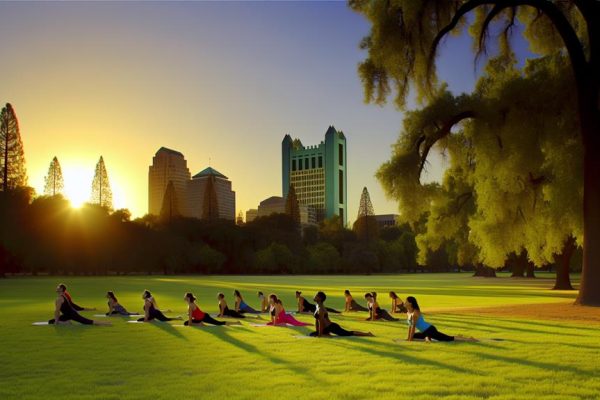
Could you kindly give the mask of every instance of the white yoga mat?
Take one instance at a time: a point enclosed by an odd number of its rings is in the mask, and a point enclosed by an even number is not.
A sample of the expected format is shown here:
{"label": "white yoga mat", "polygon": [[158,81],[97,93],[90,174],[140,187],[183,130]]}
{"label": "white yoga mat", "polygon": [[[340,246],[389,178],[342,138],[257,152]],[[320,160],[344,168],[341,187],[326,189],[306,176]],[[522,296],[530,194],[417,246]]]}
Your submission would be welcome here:
{"label": "white yoga mat", "polygon": [[35,326],[42,326],[51,325],[46,321],[42,321],[40,322],[33,322],[32,325]]}

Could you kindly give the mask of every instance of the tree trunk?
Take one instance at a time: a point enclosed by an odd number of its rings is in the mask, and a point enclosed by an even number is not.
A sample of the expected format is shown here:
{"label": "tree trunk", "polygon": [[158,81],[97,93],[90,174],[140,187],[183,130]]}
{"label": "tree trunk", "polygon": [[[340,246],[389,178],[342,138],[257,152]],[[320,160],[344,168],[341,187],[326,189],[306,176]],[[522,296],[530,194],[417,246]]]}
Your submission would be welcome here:
{"label": "tree trunk", "polygon": [[527,260],[526,252],[522,251],[518,256],[510,257],[513,259],[509,261],[511,265],[511,273],[512,271],[511,277],[524,277],[526,268]]}
{"label": "tree trunk", "polygon": [[526,267],[526,277],[529,278],[535,278],[535,266],[533,262],[529,261],[528,260]]}
{"label": "tree trunk", "polygon": [[556,280],[554,285],[553,290],[573,290],[570,279],[570,262],[572,255],[576,248],[575,243],[574,237],[570,236],[565,242],[562,253],[555,257],[556,265]]}
{"label": "tree trunk", "polygon": [[495,269],[492,268],[481,264],[477,264],[475,267],[474,277],[496,277],[496,274]]}

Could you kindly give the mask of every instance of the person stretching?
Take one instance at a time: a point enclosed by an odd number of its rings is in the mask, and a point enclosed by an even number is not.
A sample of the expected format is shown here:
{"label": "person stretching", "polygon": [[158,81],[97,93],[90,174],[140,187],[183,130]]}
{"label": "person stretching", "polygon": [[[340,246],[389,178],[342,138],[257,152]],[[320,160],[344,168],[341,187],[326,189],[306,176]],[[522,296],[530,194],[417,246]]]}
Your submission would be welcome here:
{"label": "person stretching", "polygon": [[113,291],[107,291],[106,297],[108,300],[108,306],[109,310],[106,314],[107,316],[116,315],[122,315],[126,316],[135,315],[140,315],[137,313],[131,313],[126,310],[123,306],[119,304],[117,299]]}
{"label": "person stretching", "polygon": [[102,321],[96,321],[88,319],[80,315],[72,306],[65,294],[64,285],[61,284],[56,287],[57,298],[55,304],[54,318],[49,320],[47,324],[64,324],[71,320],[73,320],[86,325],[112,325],[108,322]]}
{"label": "person stretching", "polygon": [[389,291],[389,296],[392,300],[392,305],[391,312],[392,314],[399,313],[406,313],[407,311],[405,306],[401,299],[400,299],[394,291]]}
{"label": "person stretching", "polygon": [[385,309],[381,309],[373,294],[374,293],[366,293],[365,298],[367,301],[368,306],[370,315],[367,319],[372,321],[381,319],[391,321],[399,321],[399,319],[392,317]]}
{"label": "person stretching", "polygon": [[358,304],[353,298],[349,290],[345,290],[344,294],[345,298],[345,312],[356,311],[369,311],[369,309]]}
{"label": "person stretching", "polygon": [[225,317],[240,318],[244,318],[246,317],[242,314],[234,310],[230,310],[225,299],[225,295],[222,293],[218,293],[217,297],[218,301],[219,311],[218,317]]}
{"label": "person stretching", "polygon": [[257,293],[261,306],[261,312],[264,313],[269,312],[269,307],[267,298],[264,295],[262,291],[258,291]]}
{"label": "person stretching", "polygon": [[241,294],[238,290],[234,290],[235,306],[235,310],[240,313],[260,314],[260,311],[258,311],[249,306],[245,303]]}
{"label": "person stretching", "polygon": [[[316,305],[310,303],[302,296],[300,291],[296,291],[296,295],[298,307],[298,313],[314,313],[316,309]],[[325,308],[330,312],[335,313],[341,313],[341,312],[334,309],[329,308]]]}
{"label": "person stretching", "polygon": [[314,300],[317,304],[315,313],[314,314],[316,331],[309,334],[311,336],[318,336],[316,337],[329,336],[333,333],[338,336],[374,336],[371,332],[349,331],[341,328],[339,324],[331,322],[328,316],[328,312],[323,303],[326,299],[326,296],[324,292],[320,291],[315,295]]}
{"label": "person stretching", "polygon": [[144,317],[137,320],[140,322],[149,322],[155,319],[165,322],[175,320],[180,320],[183,318],[180,316],[173,318],[166,317],[158,308],[156,301],[152,295],[149,290],[145,290],[142,295],[142,297],[144,300]]}
{"label": "person stretching", "polygon": [[[468,341],[470,342],[477,341],[477,339],[460,336],[450,336],[438,331],[436,327],[426,322],[424,319],[417,301],[415,297],[410,296],[406,298],[407,318],[408,316],[407,322],[409,326],[407,340],[412,341],[415,339],[425,339],[428,343],[433,339],[439,341],[449,342],[450,341]],[[419,333],[415,331],[419,329]]]}
{"label": "person stretching", "polygon": [[304,326],[311,325],[297,320],[291,315],[286,313],[282,301],[274,294],[269,295],[269,299],[271,306],[271,322],[267,323],[267,325],[284,325],[289,324],[295,326]]}
{"label": "person stretching", "polygon": [[94,311],[97,309],[95,308],[88,308],[80,306],[74,303],[70,294],[68,293],[66,285],[65,285],[61,283],[59,286],[62,287],[64,296],[69,302],[72,308],[77,311]]}
{"label": "person stretching", "polygon": [[220,321],[213,319],[209,314],[202,311],[196,303],[196,297],[191,293],[189,292],[185,294],[184,299],[188,305],[188,320],[183,323],[187,326],[192,325],[204,325],[204,323],[215,325],[237,325],[242,324],[238,321],[234,322],[230,322]]}

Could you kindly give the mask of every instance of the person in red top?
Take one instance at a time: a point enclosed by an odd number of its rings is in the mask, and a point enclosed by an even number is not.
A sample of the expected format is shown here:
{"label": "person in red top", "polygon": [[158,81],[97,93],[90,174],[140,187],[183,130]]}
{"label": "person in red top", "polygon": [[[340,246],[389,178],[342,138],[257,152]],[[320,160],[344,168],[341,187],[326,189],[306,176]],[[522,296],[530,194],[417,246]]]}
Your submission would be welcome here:
{"label": "person in red top", "polygon": [[196,297],[191,293],[189,292],[185,294],[184,299],[188,305],[188,320],[184,322],[184,325],[188,326],[193,324],[198,325],[202,325],[206,323],[214,325],[238,325],[242,324],[239,321],[233,322],[218,321],[212,318],[209,314],[202,311],[196,303]]}
{"label": "person in red top", "polygon": [[97,309],[95,308],[88,308],[82,307],[74,303],[71,296],[67,291],[66,285],[62,284],[57,285],[62,289],[64,296],[74,310],[79,311],[94,311]]}

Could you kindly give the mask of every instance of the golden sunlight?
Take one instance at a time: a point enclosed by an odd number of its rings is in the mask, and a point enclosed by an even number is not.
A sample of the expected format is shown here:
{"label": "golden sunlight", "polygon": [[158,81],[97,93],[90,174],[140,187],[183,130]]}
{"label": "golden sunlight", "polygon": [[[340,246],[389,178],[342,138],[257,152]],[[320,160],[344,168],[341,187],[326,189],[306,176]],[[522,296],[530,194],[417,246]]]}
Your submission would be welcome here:
{"label": "golden sunlight", "polygon": [[73,207],[78,208],[90,200],[93,175],[94,171],[93,167],[76,165],[69,165],[67,162],[62,168],[64,180],[64,192],[65,196],[71,203]]}

